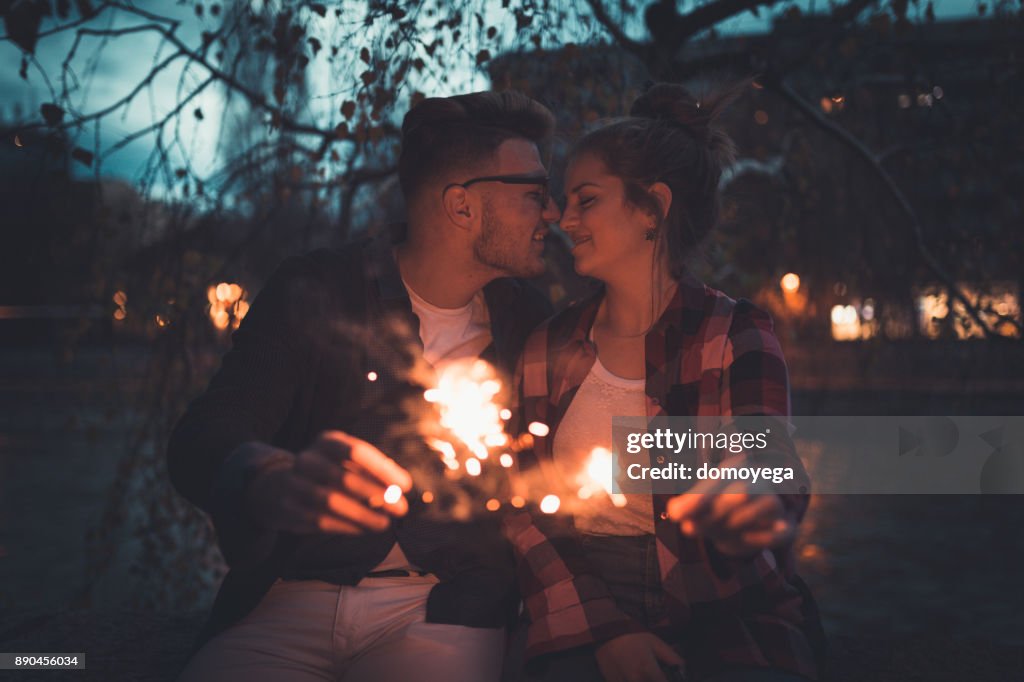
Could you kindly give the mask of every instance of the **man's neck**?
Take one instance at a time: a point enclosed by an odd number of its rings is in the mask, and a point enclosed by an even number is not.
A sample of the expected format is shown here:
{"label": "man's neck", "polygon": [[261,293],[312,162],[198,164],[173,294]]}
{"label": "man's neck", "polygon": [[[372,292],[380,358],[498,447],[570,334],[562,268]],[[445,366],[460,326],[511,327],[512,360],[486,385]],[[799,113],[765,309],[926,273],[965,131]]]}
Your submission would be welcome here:
{"label": "man's neck", "polygon": [[459,308],[468,304],[484,285],[493,280],[494,276],[484,272],[476,262],[457,253],[446,245],[422,243],[410,240],[397,246],[395,252],[399,270],[404,281],[420,298],[439,308]]}

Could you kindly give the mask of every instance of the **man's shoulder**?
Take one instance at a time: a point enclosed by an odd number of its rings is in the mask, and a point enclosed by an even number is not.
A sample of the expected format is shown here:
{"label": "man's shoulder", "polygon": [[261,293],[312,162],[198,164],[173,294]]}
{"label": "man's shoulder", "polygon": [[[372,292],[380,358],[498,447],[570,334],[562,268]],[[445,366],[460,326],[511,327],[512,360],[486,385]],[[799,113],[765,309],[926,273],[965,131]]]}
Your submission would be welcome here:
{"label": "man's shoulder", "polygon": [[364,262],[366,258],[367,240],[354,241],[335,248],[320,248],[301,254],[290,256],[281,261],[268,282],[268,287],[272,284],[291,287],[308,285],[321,286],[328,286],[346,278],[350,279],[363,276],[363,269],[357,266]]}

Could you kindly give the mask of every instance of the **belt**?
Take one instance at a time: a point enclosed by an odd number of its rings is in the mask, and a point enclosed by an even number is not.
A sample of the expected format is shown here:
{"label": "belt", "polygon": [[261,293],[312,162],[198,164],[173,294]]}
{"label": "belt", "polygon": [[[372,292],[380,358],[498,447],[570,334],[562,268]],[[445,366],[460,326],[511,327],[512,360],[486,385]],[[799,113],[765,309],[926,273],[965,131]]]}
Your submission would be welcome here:
{"label": "belt", "polygon": [[391,569],[387,570],[371,571],[363,577],[370,578],[403,577],[420,577],[428,575],[428,572],[419,570]]}

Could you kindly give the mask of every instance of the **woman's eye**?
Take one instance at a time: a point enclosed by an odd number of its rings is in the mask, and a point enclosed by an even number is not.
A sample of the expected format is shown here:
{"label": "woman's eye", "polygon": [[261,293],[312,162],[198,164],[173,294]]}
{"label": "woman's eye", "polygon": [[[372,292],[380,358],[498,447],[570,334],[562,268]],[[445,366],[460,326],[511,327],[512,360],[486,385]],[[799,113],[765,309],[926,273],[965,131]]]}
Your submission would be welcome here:
{"label": "woman's eye", "polygon": [[595,201],[595,197],[589,197],[583,198],[581,197],[578,205],[582,208],[586,207],[590,205]]}

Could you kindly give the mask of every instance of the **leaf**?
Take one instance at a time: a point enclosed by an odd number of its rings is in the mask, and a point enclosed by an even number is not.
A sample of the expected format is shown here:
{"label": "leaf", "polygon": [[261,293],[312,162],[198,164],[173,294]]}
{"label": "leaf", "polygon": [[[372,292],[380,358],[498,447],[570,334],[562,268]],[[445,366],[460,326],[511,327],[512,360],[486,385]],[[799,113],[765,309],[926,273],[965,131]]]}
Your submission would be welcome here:
{"label": "leaf", "polygon": [[372,70],[367,70],[361,74],[360,78],[365,85],[369,85],[375,81],[378,75]]}
{"label": "leaf", "polygon": [[65,19],[68,17],[70,10],[70,0],[57,0],[56,5],[56,11],[58,15],[61,19]]}
{"label": "leaf", "polygon": [[343,116],[347,119],[351,119],[355,112],[356,108],[356,103],[352,101],[345,101],[342,105],[340,110]]}
{"label": "leaf", "polygon": [[489,50],[483,49],[478,52],[476,56],[476,64],[481,65],[490,59],[491,57]]}
{"label": "leaf", "polygon": [[39,28],[43,17],[49,15],[51,11],[47,0],[28,0],[18,3],[5,3],[7,9],[4,15],[4,21],[8,38],[29,54],[33,54],[38,37]]}
{"label": "leaf", "polygon": [[325,5],[321,3],[310,3],[309,6],[310,10],[316,13],[321,17],[326,17],[327,9]]}
{"label": "leaf", "polygon": [[363,47],[360,52],[360,59],[368,65],[371,63],[371,58],[369,50],[365,47]]}
{"label": "leaf", "polygon": [[347,123],[343,122],[337,125],[334,131],[334,134],[337,139],[344,139],[348,137],[349,133],[349,129]]}
{"label": "leaf", "polygon": [[493,26],[492,26],[487,29],[487,30],[486,34],[488,39],[493,39],[497,33],[497,29]]}
{"label": "leaf", "polygon": [[316,56],[322,48],[322,44],[318,39],[314,37],[307,38],[307,40],[313,52],[313,55]]}
{"label": "leaf", "polygon": [[54,126],[58,125],[62,120],[64,116],[64,110],[55,104],[49,103],[43,103],[40,108],[40,112],[47,125]]}
{"label": "leaf", "polygon": [[75,147],[71,153],[71,157],[88,167],[91,167],[93,162],[94,156],[92,152],[80,147]]}
{"label": "leaf", "polygon": [[175,170],[175,175],[178,179],[182,179],[186,177],[187,173],[186,169],[182,168],[179,168]]}
{"label": "leaf", "polygon": [[202,108],[196,108],[194,111],[194,115],[196,119],[201,121],[204,120],[204,115],[201,109]]}

